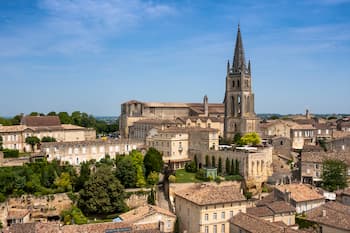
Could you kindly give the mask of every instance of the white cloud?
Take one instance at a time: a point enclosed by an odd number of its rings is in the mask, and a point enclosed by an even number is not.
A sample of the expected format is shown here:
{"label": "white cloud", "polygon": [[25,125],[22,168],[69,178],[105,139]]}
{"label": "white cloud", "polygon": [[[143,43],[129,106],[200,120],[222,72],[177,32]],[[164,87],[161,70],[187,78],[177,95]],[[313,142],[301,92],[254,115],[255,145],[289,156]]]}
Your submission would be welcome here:
{"label": "white cloud", "polygon": [[117,0],[42,0],[38,6],[43,16],[40,20],[33,23],[30,28],[20,26],[16,27],[10,32],[0,38],[0,54],[4,57],[8,56],[31,55],[44,55],[48,53],[70,54],[80,52],[98,52],[104,49],[104,40],[115,37],[128,30],[142,23],[146,20],[165,16],[176,13],[176,9],[168,5],[138,0],[127,0],[129,1]]}

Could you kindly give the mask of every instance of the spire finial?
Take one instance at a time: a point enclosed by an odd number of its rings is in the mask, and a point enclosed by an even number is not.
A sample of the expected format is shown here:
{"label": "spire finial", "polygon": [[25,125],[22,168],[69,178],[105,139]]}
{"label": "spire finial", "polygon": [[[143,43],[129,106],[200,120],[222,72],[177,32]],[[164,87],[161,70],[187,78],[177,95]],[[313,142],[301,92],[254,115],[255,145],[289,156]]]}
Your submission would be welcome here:
{"label": "spire finial", "polygon": [[246,68],[245,58],[244,53],[243,43],[242,41],[240,28],[240,24],[238,24],[238,29],[237,33],[235,49],[234,53],[233,64],[232,69],[233,67],[233,72],[245,72]]}

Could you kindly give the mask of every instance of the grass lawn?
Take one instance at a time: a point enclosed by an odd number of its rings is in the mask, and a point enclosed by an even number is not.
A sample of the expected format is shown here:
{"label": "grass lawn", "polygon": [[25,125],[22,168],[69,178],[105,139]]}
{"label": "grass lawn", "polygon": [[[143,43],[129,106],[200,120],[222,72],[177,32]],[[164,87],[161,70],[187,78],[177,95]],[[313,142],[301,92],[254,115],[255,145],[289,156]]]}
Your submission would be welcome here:
{"label": "grass lawn", "polygon": [[191,173],[187,172],[183,169],[178,169],[180,170],[176,170],[175,177],[176,175],[176,183],[189,183],[193,182],[197,183],[198,182],[203,182],[195,178],[195,173]]}

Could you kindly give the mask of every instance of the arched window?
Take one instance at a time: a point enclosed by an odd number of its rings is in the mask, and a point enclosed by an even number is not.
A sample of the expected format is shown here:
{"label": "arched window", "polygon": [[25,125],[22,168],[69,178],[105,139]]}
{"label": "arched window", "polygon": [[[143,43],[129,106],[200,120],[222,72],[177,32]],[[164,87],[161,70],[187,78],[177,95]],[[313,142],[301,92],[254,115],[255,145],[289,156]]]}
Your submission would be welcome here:
{"label": "arched window", "polygon": [[235,81],[233,79],[232,84],[233,89],[235,86]]}
{"label": "arched window", "polygon": [[231,101],[232,107],[231,112],[233,116],[235,113],[235,107],[234,96],[231,96]]}
{"label": "arched window", "polygon": [[240,80],[238,80],[237,83],[238,88],[240,88]]}

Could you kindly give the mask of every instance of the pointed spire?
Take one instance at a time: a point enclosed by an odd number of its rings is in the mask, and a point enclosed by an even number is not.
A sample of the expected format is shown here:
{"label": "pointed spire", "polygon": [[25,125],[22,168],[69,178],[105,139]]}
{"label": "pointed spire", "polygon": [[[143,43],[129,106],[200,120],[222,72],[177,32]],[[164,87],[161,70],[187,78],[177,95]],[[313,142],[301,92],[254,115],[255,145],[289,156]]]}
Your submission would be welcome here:
{"label": "pointed spire", "polygon": [[249,59],[248,64],[248,73],[251,74],[251,63]]}
{"label": "pointed spire", "polygon": [[245,58],[243,44],[241,36],[240,27],[239,23],[238,25],[238,29],[237,33],[235,49],[234,53],[233,64],[232,69],[233,67],[233,72],[235,72],[244,71],[246,67],[245,64]]}
{"label": "pointed spire", "polygon": [[228,59],[227,64],[227,73],[231,72],[230,71],[230,63]]}

